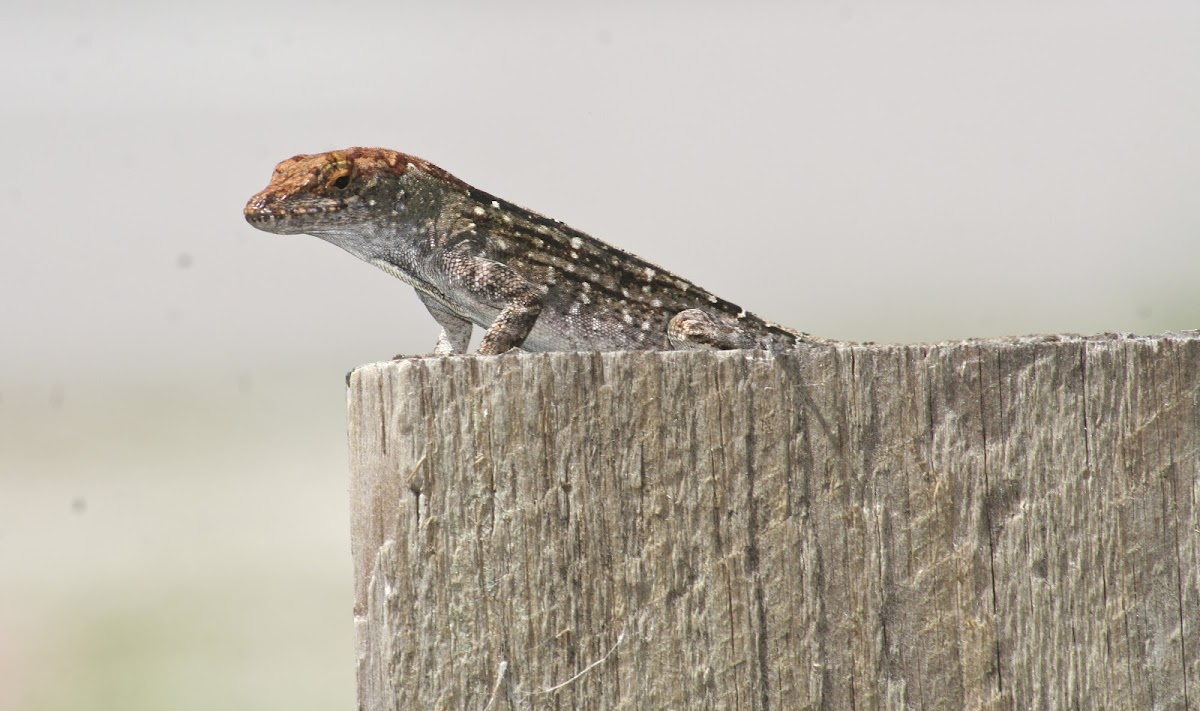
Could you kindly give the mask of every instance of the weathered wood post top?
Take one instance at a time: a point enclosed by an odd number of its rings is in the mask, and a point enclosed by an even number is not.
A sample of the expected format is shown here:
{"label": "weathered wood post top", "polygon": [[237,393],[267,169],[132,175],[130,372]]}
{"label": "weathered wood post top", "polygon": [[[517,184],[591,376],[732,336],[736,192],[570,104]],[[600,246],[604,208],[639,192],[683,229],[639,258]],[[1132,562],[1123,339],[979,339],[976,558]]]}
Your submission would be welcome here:
{"label": "weathered wood post top", "polygon": [[1153,337],[1053,337],[908,346],[841,346],[794,353],[569,353],[425,359],[363,366],[351,375],[349,396],[359,695],[361,709],[876,709],[1200,709],[1200,337],[1191,332]]}

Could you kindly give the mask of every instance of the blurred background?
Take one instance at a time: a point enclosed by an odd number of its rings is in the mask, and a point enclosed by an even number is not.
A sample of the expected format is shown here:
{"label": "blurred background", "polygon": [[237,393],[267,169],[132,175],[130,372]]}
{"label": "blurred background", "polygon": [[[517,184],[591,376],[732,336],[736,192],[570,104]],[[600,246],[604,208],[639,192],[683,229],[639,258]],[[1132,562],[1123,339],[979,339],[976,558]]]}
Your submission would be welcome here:
{"label": "blurred background", "polygon": [[910,342],[1048,332],[1157,332],[1200,327],[1200,7],[1194,0],[1119,2],[550,3],[48,3],[7,0],[0,32],[0,122],[6,166],[0,176],[0,709],[353,709],[355,694],[343,375],[358,364],[430,350],[439,330],[406,285],[314,238],[270,236],[244,224],[241,208],[284,157],[356,145],[382,145],[423,156],[481,188],[552,216],[665,266],[766,317],[830,338]]}

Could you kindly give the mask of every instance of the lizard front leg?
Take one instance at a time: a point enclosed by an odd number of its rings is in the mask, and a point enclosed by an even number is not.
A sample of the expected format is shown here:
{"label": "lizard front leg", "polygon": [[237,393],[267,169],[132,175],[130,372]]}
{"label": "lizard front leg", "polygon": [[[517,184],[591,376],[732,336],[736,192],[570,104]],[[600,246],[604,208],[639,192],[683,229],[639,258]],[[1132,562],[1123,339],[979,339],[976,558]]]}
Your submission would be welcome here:
{"label": "lizard front leg", "polygon": [[504,264],[471,254],[468,244],[464,243],[444,254],[442,261],[443,272],[453,287],[451,293],[466,293],[476,303],[499,309],[499,313],[487,329],[477,350],[480,355],[498,355],[520,346],[528,336],[541,312],[548,287],[532,283]]}
{"label": "lizard front leg", "polygon": [[477,352],[482,355],[496,355],[505,353],[520,346],[531,331],[542,308],[541,293],[519,296],[501,311],[480,342]]}
{"label": "lizard front leg", "polygon": [[418,289],[416,293],[429,312],[442,328],[441,332],[434,350],[434,355],[440,356],[461,353],[465,353],[468,348],[473,325],[471,321],[448,309],[431,296]]}

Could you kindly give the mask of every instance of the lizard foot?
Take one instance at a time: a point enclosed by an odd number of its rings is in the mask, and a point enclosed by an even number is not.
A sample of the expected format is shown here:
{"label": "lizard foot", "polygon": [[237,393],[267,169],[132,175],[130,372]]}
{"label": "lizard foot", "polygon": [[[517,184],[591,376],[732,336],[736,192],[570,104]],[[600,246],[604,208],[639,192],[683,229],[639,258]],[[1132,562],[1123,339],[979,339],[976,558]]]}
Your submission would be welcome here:
{"label": "lizard foot", "polygon": [[755,348],[757,344],[753,335],[734,323],[722,320],[701,309],[689,309],[676,314],[669,322],[667,328],[668,339],[673,350],[723,350]]}

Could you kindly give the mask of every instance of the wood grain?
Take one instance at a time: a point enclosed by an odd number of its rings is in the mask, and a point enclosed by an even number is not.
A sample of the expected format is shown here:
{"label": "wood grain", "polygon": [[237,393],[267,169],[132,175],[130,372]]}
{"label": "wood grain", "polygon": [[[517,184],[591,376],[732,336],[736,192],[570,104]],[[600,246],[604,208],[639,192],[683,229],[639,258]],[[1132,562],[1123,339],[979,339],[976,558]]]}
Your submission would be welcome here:
{"label": "wood grain", "polygon": [[1200,705],[1200,338],[1190,333],[1156,337],[1053,337],[916,346],[853,346],[788,353],[571,353],[429,359],[364,366],[352,374],[349,403],[360,708],[367,709],[781,709],[1078,709],[1194,709]]}

